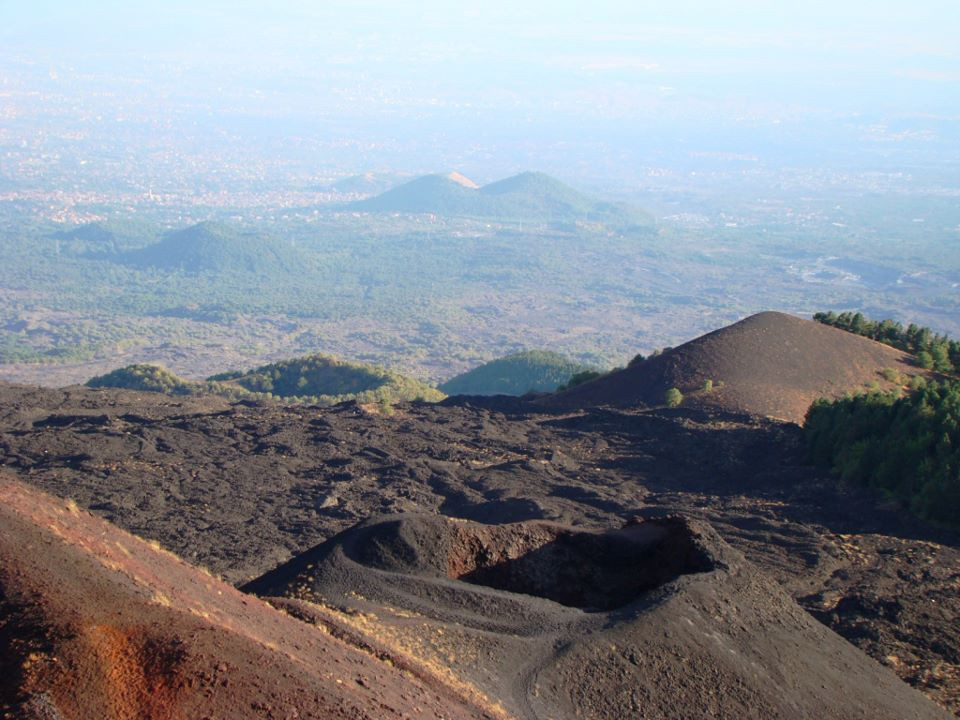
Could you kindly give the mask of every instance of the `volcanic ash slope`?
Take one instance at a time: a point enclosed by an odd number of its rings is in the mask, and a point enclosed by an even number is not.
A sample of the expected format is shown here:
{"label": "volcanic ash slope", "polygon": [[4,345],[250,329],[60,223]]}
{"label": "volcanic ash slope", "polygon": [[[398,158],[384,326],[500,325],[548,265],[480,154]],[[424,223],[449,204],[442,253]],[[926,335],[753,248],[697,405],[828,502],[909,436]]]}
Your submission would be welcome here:
{"label": "volcanic ash slope", "polygon": [[521,718],[836,718],[904,719],[949,717],[943,710],[811,617],[703,523],[672,517],[631,523],[607,533],[587,532],[542,521],[486,525],[434,515],[409,514],[378,517],[344,532],[244,587],[297,615],[316,623],[347,623],[358,637],[393,648],[394,652],[440,668],[476,698],[497,698],[505,711]]}
{"label": "volcanic ash slope", "polygon": [[[540,401],[540,405],[569,408],[601,405],[628,406],[662,406],[667,389],[677,387],[687,398],[684,404],[701,404],[801,423],[811,403],[821,397],[837,398],[849,393],[863,392],[875,383],[888,390],[894,386],[883,373],[891,369],[906,376],[926,373],[914,366],[908,354],[878,342],[822,324],[780,312],[763,312],[685,343],[662,354]],[[702,390],[709,379],[712,391]]]}

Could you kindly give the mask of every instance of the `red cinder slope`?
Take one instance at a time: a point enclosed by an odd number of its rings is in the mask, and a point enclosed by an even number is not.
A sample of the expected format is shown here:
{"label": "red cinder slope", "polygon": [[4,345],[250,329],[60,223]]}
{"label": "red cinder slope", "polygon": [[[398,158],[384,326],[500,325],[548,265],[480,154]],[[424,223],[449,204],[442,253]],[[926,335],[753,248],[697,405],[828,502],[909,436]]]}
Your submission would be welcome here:
{"label": "red cinder slope", "polygon": [[309,624],[295,620],[152,545],[78,509],[74,504],[54,498],[0,475],[0,717],[69,720],[186,720],[205,718],[488,718],[492,714],[473,706],[433,676],[416,668],[398,669],[383,655],[362,651]]}

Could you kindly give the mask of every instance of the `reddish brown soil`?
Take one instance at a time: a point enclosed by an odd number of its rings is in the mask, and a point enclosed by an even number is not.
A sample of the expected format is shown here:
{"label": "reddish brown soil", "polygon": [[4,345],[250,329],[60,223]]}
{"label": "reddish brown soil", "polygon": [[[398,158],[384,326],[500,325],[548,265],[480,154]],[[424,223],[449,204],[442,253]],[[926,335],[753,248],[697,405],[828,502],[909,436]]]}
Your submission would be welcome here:
{"label": "reddish brown soil", "polygon": [[322,631],[290,617],[75,507],[7,478],[0,478],[0,716],[7,718],[55,718],[65,720],[178,720],[190,718],[478,718],[490,715],[474,707],[427,673],[402,672],[374,654],[364,653]]}
{"label": "reddish brown soil", "polygon": [[[888,389],[894,386],[884,378],[883,371],[890,367],[906,376],[923,372],[911,364],[908,354],[877,342],[815,322],[778,312],[764,312],[698,338],[637,365],[540,401],[544,406],[569,408],[602,405],[627,407],[664,405],[666,390],[676,387],[683,393],[687,404],[711,406],[801,423],[811,403],[821,397],[840,397],[847,393],[864,391],[874,383]],[[701,391],[707,379],[714,383],[713,392]]]}

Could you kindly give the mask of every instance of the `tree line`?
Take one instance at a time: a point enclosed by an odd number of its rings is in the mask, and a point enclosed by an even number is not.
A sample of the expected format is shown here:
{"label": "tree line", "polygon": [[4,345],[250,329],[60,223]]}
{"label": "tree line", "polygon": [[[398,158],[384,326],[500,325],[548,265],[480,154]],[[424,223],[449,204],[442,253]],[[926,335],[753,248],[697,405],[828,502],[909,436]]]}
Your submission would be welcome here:
{"label": "tree line", "polygon": [[900,323],[889,319],[878,321],[872,321],[864,317],[862,313],[843,312],[838,314],[833,312],[819,312],[812,317],[815,321],[875,340],[915,355],[917,364],[923,368],[945,373],[960,374],[960,341],[952,340],[945,335],[937,334],[927,327],[922,327],[912,323],[905,327]]}
{"label": "tree line", "polygon": [[875,487],[902,501],[913,511],[925,518],[960,528],[960,381],[929,382],[924,388],[904,396],[878,392],[830,401],[822,398],[812,405],[806,417],[805,430],[812,461],[831,466],[843,481]]}

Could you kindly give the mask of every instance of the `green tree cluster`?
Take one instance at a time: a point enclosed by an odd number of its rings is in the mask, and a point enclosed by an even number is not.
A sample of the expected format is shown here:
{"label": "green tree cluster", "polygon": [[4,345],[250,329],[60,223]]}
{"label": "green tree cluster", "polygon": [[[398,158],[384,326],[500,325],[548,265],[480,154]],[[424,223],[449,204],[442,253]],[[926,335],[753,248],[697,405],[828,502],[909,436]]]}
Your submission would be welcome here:
{"label": "green tree cluster", "polygon": [[922,517],[960,527],[960,381],[928,384],[910,395],[901,397],[893,393],[872,393],[834,401],[820,400],[812,405],[806,417],[805,428],[811,459],[817,463],[831,467],[842,480],[879,488],[902,501]]}
{"label": "green tree cluster", "polygon": [[87,381],[86,386],[94,388],[111,388],[162,393],[170,395],[190,395],[211,394],[236,399],[258,395],[243,388],[210,381],[194,381],[185,379],[160,366],[148,364],[136,364],[114,370],[104,375],[95,377]]}
{"label": "green tree cluster", "polygon": [[665,403],[668,407],[673,408],[677,407],[682,404],[684,397],[680,390],[674,387],[670,387],[665,394]]}
{"label": "green tree cluster", "polygon": [[880,321],[872,321],[866,318],[860,313],[843,312],[838,314],[833,312],[819,312],[812,317],[815,321],[875,340],[915,355],[917,363],[920,367],[946,373],[960,373],[960,342],[952,340],[945,335],[936,334],[929,328],[910,324],[905,328],[901,323],[888,319]]}
{"label": "green tree cluster", "polygon": [[289,403],[325,405],[351,400],[363,403],[391,404],[398,402],[417,400],[436,402],[446,397],[440,391],[415,380],[376,366],[348,362],[317,354],[266,365],[247,372],[227,372],[212,376],[204,381],[193,381],[180,378],[168,370],[154,365],[132,365],[89,380],[86,385],[97,388],[118,388],[178,395],[212,394],[231,398],[270,398]]}
{"label": "green tree cluster", "polygon": [[145,364],[137,364],[114,370],[102,376],[94,377],[85,384],[89,387],[96,388],[118,388],[151,392],[157,392],[174,395],[188,395],[197,393],[197,384],[183,379],[166,369],[155,365]]}
{"label": "green tree cluster", "polygon": [[259,367],[244,373],[227,373],[213,376],[207,380],[236,385],[254,393],[268,393],[283,398],[303,398],[319,404],[329,404],[346,400],[390,403],[413,400],[436,401],[443,399],[443,393],[418,381],[376,366],[344,361],[327,355],[313,354]]}

